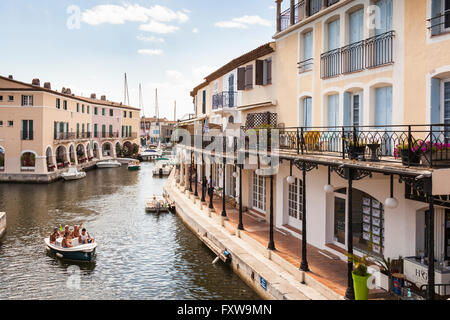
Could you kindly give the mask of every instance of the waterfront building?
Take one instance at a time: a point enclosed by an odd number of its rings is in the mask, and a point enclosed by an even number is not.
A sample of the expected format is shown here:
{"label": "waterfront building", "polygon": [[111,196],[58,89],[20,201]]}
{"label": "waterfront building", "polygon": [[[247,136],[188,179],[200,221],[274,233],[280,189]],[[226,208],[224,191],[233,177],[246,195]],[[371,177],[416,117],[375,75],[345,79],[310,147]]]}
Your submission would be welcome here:
{"label": "waterfront building", "polygon": [[[179,157],[183,160],[179,172],[179,182],[190,190],[191,164],[196,162],[199,182],[204,174],[221,193],[225,189],[225,197],[242,203],[241,210],[265,219],[270,223],[270,233],[274,227],[301,239],[302,258],[299,264],[300,270],[309,271],[306,243],[345,261],[348,253],[369,254],[376,259],[390,258],[400,263],[399,270],[430,299],[448,285],[450,274],[445,266],[450,258],[450,187],[446,182],[450,174],[450,148],[448,144],[450,119],[450,46],[448,1],[434,0],[315,0],[287,1],[277,0],[276,32],[272,41],[232,61],[205,78],[204,82],[193,90],[195,116],[189,120],[180,122],[179,127],[188,129],[192,134],[207,136],[212,125],[222,131],[239,128],[244,133],[230,135],[242,143],[245,135],[265,128],[272,132],[269,141],[276,142],[268,154],[278,154],[278,171],[267,174],[262,163],[250,164],[248,159],[253,152],[246,144],[223,153],[216,149],[216,162],[211,166],[200,155],[210,154],[205,143],[199,147],[180,146]],[[353,299],[352,263],[348,263],[348,284],[345,296]],[[242,169],[235,160],[241,150],[248,156]],[[272,236],[267,247],[274,249],[276,245]],[[194,123],[200,124],[201,132],[193,132]]]}
{"label": "waterfront building", "polygon": [[142,145],[146,145],[148,143],[153,144],[157,144],[159,140],[162,143],[170,143],[171,139],[176,123],[175,121],[171,121],[166,118],[162,118],[150,117],[152,118],[141,117],[140,131],[141,143]]}
{"label": "waterfront building", "polygon": [[[89,98],[77,96],[68,88],[63,88],[61,92],[51,89],[51,84],[47,81],[42,87],[39,79],[34,79],[31,84],[15,80],[11,77],[0,77],[0,181],[25,181],[48,182],[56,179],[70,166],[89,167],[95,165],[96,160],[116,156],[116,149],[125,145],[129,147],[134,143],[138,143],[137,136],[139,125],[139,109],[106,100],[106,95],[97,100],[95,93]],[[126,128],[121,134],[120,128]]]}

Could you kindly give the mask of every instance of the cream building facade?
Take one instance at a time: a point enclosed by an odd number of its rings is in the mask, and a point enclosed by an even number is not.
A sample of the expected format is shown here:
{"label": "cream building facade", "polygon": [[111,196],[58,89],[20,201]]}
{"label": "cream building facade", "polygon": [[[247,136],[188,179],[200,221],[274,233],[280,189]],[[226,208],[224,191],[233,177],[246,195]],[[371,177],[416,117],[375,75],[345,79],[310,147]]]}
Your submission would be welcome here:
{"label": "cream building facade", "polygon": [[[34,79],[31,84],[15,80],[11,77],[0,77],[0,181],[22,181],[49,182],[59,178],[60,174],[65,171],[71,166],[82,168],[94,166],[96,161],[108,157],[116,157],[116,147],[130,146],[134,143],[138,144],[139,116],[139,109],[108,101],[104,95],[98,100],[94,94],[89,98],[77,96],[71,93],[70,89],[65,88],[60,92],[51,89],[50,83],[46,83],[41,87],[39,79]],[[127,126],[127,134],[119,132],[119,128]],[[122,118],[126,111],[127,118]]]}

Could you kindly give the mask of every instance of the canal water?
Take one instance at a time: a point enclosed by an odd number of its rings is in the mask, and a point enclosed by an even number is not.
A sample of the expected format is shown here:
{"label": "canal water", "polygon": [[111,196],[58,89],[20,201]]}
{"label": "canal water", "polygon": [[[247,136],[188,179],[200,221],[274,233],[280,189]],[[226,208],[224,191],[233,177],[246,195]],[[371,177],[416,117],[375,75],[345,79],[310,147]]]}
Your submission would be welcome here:
{"label": "canal water", "polygon": [[[129,171],[125,168],[93,170],[87,173],[87,178],[73,182],[60,181],[49,185],[0,184],[0,211],[7,211],[7,234],[0,242],[0,299],[256,299],[260,298],[228,267],[221,262],[211,264],[215,257],[185,226],[175,214],[145,214],[144,200],[154,194],[161,194],[165,179],[152,178],[153,163],[143,163],[141,171]],[[61,261],[47,253],[43,240],[55,226],[83,224],[98,243],[96,261],[88,264],[75,264]]]}

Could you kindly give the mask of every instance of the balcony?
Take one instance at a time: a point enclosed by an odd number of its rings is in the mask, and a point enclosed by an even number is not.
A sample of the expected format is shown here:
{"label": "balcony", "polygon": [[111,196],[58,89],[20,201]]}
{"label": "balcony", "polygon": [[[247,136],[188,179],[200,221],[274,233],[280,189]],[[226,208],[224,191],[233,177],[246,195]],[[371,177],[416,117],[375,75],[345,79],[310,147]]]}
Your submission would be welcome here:
{"label": "balcony", "polygon": [[101,132],[101,136],[100,137],[104,139],[112,139],[119,138],[119,132]]}
{"label": "balcony", "polygon": [[237,102],[238,92],[230,91],[223,91],[225,92],[218,93],[213,95],[212,100],[212,110],[216,110],[224,108],[232,108],[237,107]]}
{"label": "balcony", "polygon": [[78,133],[76,134],[76,138],[77,140],[81,140],[90,139],[92,137],[92,133],[90,132],[80,132],[82,133]]}
{"label": "balcony", "polygon": [[56,132],[54,136],[54,140],[59,141],[70,140],[74,140],[75,138],[75,134],[72,132]]}
{"label": "balcony", "polygon": [[333,5],[339,2],[339,0],[331,0],[325,1],[325,7],[322,6],[323,2],[322,1],[300,0],[293,8],[293,15],[291,15],[291,7],[280,13],[278,19],[277,28],[277,32],[283,31],[309,17],[312,16],[320,11]]}
{"label": "balcony", "polygon": [[299,73],[303,73],[312,70],[312,68],[314,64],[314,60],[315,59],[311,58],[300,62],[298,62],[298,65]]}
{"label": "balcony", "polygon": [[326,52],[321,55],[321,78],[324,79],[331,78],[343,74],[347,74],[377,67],[393,64],[393,47],[394,31],[390,31],[337,49]]}
{"label": "balcony", "polygon": [[429,26],[427,27],[430,31],[432,36],[436,36],[441,34],[450,32],[450,10],[445,10],[443,13],[439,14],[434,17],[427,20]]}

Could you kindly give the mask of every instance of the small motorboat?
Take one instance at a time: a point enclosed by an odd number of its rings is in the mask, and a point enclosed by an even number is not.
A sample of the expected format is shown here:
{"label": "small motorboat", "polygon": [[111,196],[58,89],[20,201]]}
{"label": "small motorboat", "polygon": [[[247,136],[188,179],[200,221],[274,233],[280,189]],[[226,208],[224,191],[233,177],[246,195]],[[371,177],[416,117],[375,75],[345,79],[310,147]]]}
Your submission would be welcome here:
{"label": "small motorboat", "polygon": [[96,164],[98,168],[114,168],[121,167],[121,163],[119,161],[110,159],[110,160],[96,162],[98,163]]}
{"label": "small motorboat", "polygon": [[168,203],[164,197],[159,195],[157,196],[153,196],[153,198],[147,199],[145,204],[146,212],[153,212],[157,213],[162,212],[169,212],[170,208],[169,204]]}
{"label": "small motorboat", "polygon": [[90,262],[94,259],[96,250],[97,244],[96,242],[88,244],[78,244],[78,238],[72,239],[73,247],[67,248],[62,248],[62,237],[57,239],[55,243],[51,245],[49,237],[44,239],[44,241],[48,250],[55,254],[58,258],[67,260],[80,261]]}
{"label": "small motorboat", "polygon": [[152,171],[154,176],[156,175],[159,176],[166,176],[170,175],[170,173],[173,167],[169,162],[170,161],[163,160],[162,161],[158,161]]}
{"label": "small motorboat", "polygon": [[61,174],[61,177],[66,181],[78,180],[86,177],[86,172],[80,172],[75,168],[71,167],[68,171]]}
{"label": "small motorboat", "polygon": [[140,162],[137,160],[133,161],[132,161],[128,163],[128,170],[133,171],[141,170],[140,169]]}
{"label": "small motorboat", "polygon": [[148,161],[156,159],[161,157],[162,155],[162,151],[158,148],[154,149],[147,149],[141,153],[141,156],[144,161]]}

